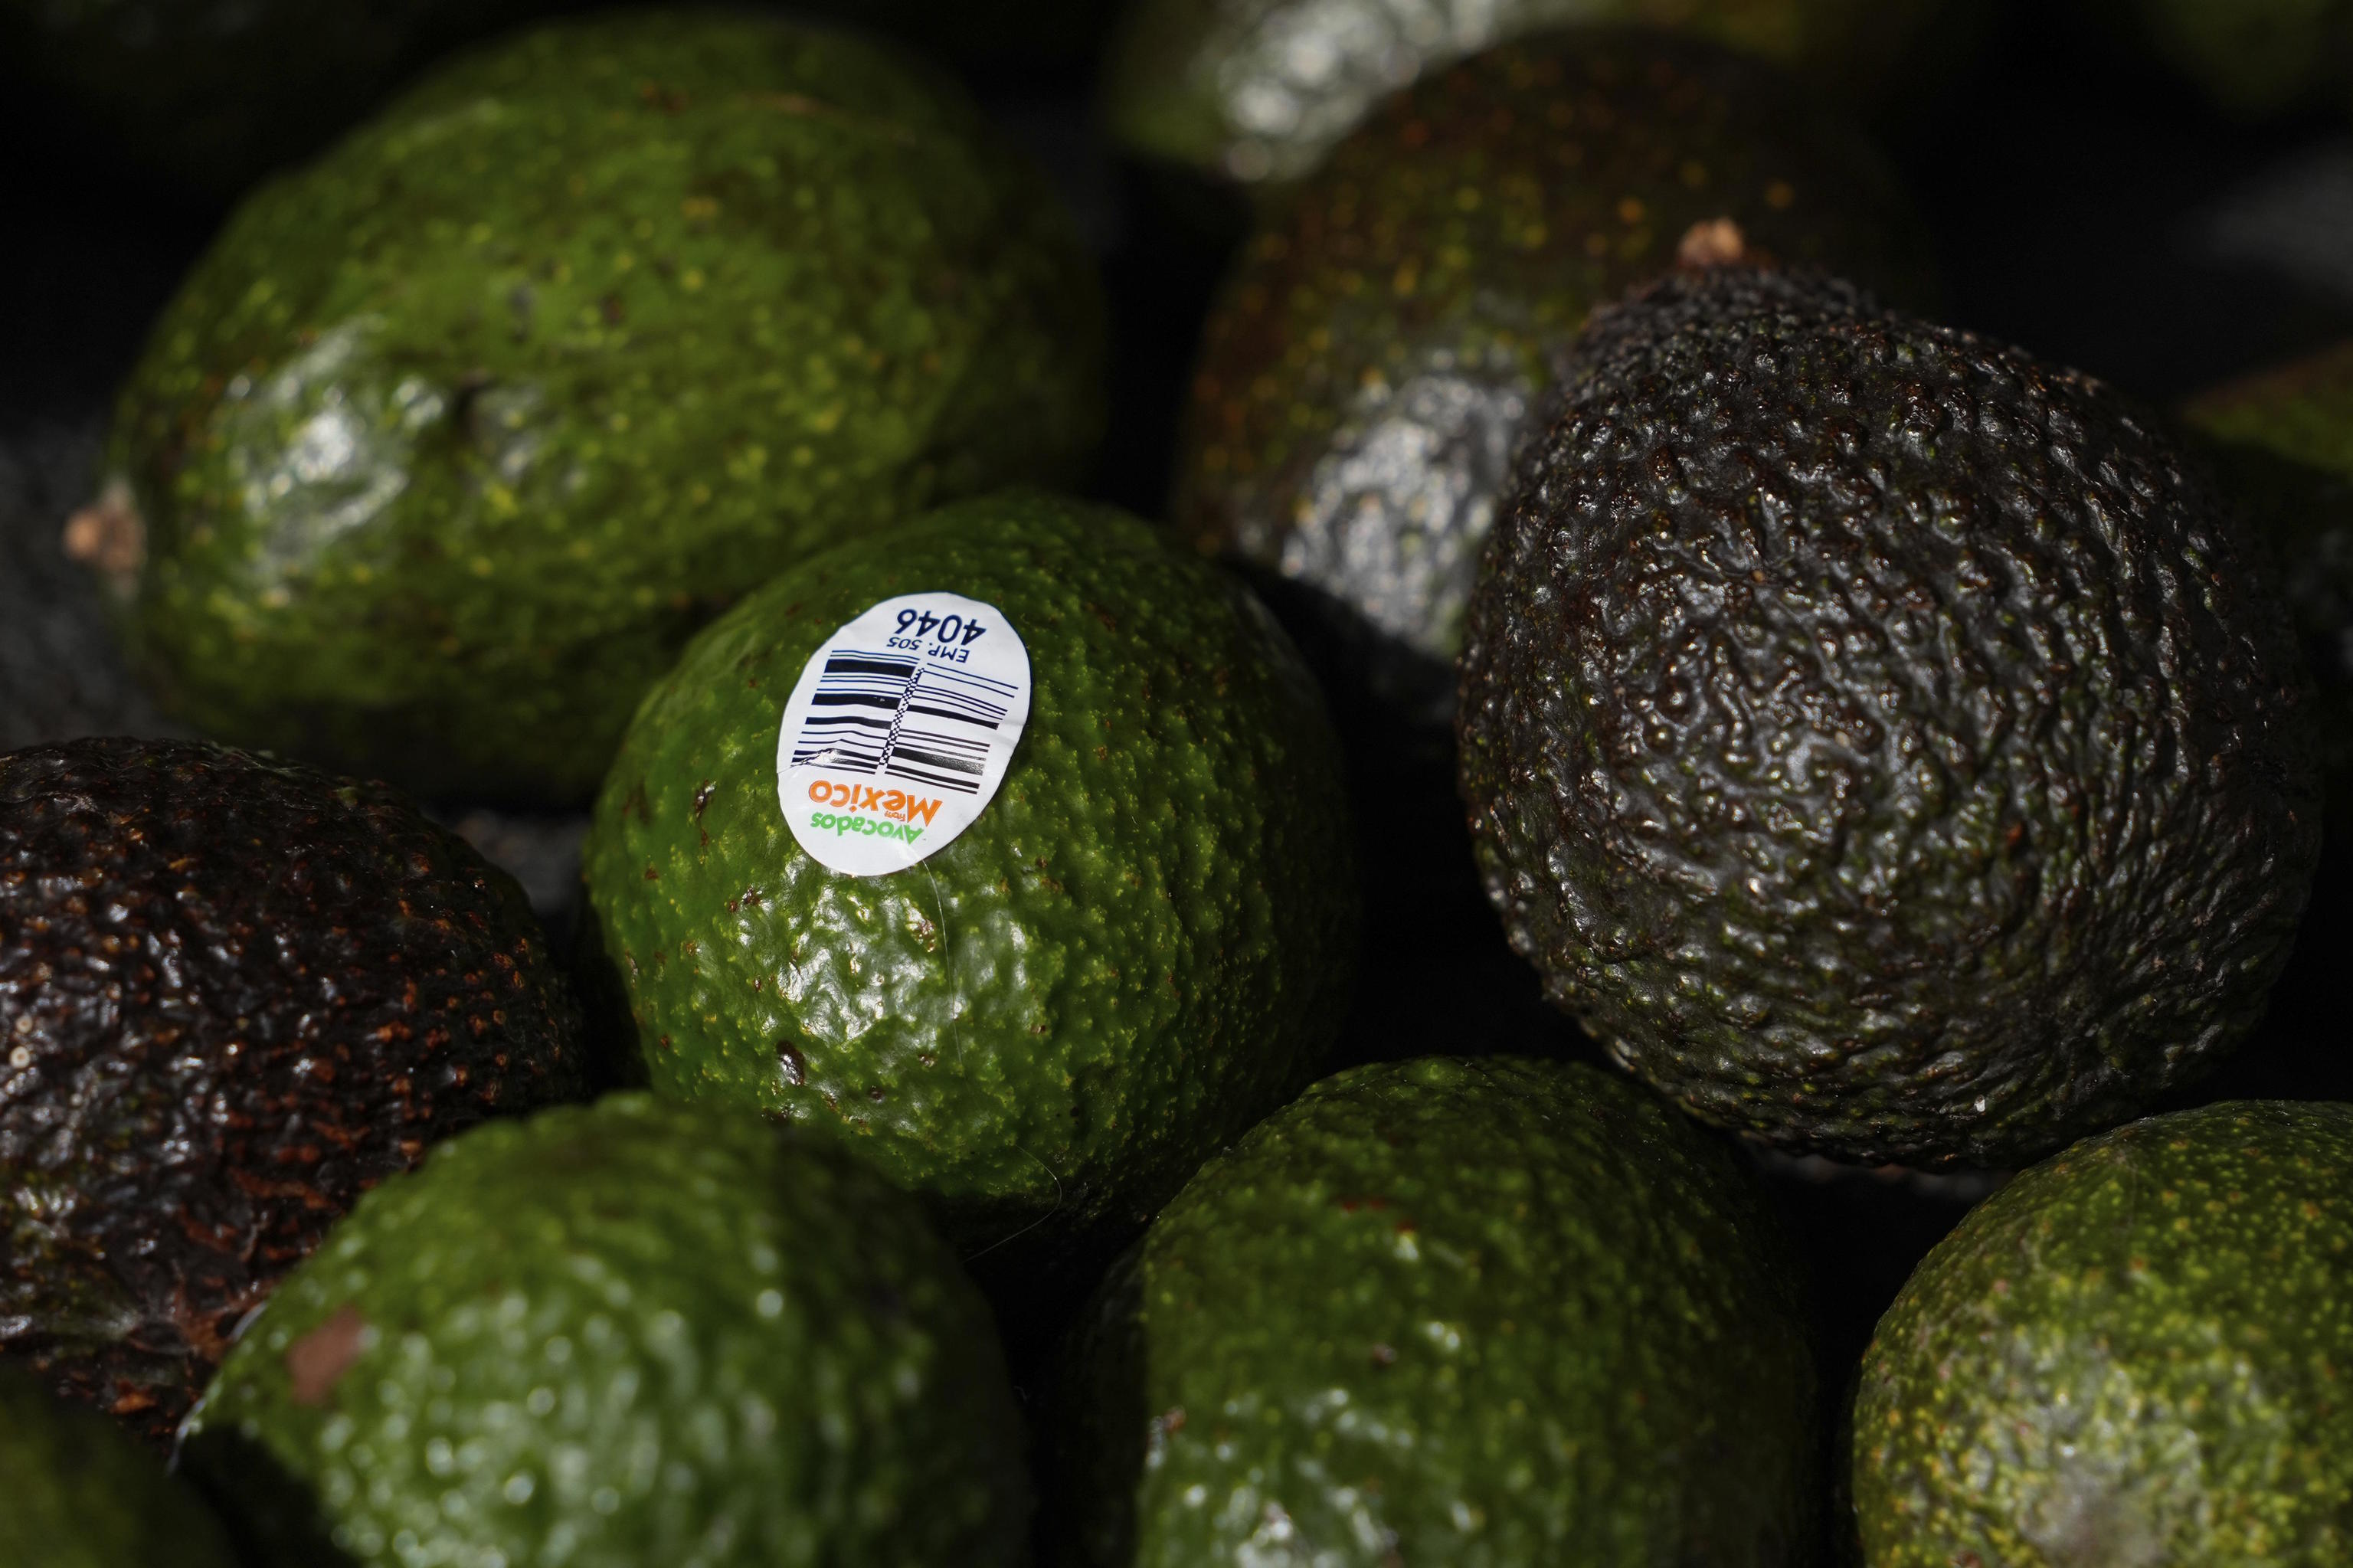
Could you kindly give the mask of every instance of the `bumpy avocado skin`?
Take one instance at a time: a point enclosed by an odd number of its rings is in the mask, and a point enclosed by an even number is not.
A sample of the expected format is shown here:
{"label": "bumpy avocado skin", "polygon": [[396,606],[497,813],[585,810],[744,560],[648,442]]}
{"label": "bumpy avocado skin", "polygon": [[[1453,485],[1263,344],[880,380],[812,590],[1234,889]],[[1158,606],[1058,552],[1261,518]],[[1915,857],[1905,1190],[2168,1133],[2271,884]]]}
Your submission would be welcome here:
{"label": "bumpy avocado skin", "polygon": [[488,1118],[586,1094],[576,1012],[519,888],[391,791],[199,743],[89,740],[0,756],[0,1351],[63,1394],[108,1411],[162,1447],[222,1356],[236,1326],[368,1186],[417,1163],[427,1145]]}
{"label": "bumpy avocado skin", "polygon": [[1504,0],[1492,5],[1430,7],[1385,0],[1143,0],[1127,14],[1106,62],[1105,106],[1112,134],[1128,151],[1239,183],[1277,185],[1303,177],[1389,93],[1468,58],[1533,35],[1588,25],[1630,24],[1672,29],[1777,63],[1850,101],[1887,96],[1887,68],[1947,6],[1948,0]]}
{"label": "bumpy avocado skin", "polygon": [[1013,1564],[1022,1561],[1028,1499],[1018,1412],[985,1304],[915,1204],[856,1162],[732,1108],[684,1107],[631,1093],[479,1129],[438,1150],[423,1171],[372,1192],[248,1328],[191,1421],[183,1463],[259,1543],[268,1568],[310,1568],[323,1541],[360,1568],[421,1562],[568,1563],[581,1568],[805,1568],[831,1563]]}
{"label": "bumpy avocado skin", "polygon": [[2344,1400],[2340,1372],[2353,1358],[2353,1106],[2242,1100],[2152,1118],[2085,1141],[2027,1172],[1979,1207],[1924,1262],[1882,1323],[1863,1363],[1855,1406],[1852,1464],[1857,1520],[1870,1568],[1940,1568],[1973,1561],[2011,1568],[2091,1568],[2092,1564],[2255,1563],[2320,1568],[2353,1554],[2353,1404]]}
{"label": "bumpy avocado skin", "polygon": [[713,609],[823,544],[867,534],[934,501],[1018,479],[1061,477],[1083,458],[1099,421],[1100,290],[1056,199],[953,88],[869,44],[791,25],[692,11],[554,26],[459,59],[320,161],[248,201],[168,309],[121,399],[110,460],[144,519],[147,558],[128,616],[135,654],[168,706],[220,736],[311,755],[428,793],[565,800],[591,794],[638,698]]}
{"label": "bumpy avocado skin", "polygon": [[1345,1563],[1792,1564],[1810,1561],[1818,1487],[1811,1356],[1793,1264],[1753,1175],[1729,1152],[1639,1086],[1582,1065],[1436,1057],[1357,1068],[1322,1082],[1203,1169],[1116,1272],[1082,1320],[1062,1428],[1069,1490],[1062,1561],[1098,1568],[1259,1561]]}
{"label": "bumpy avocado skin", "polygon": [[1831,267],[1900,293],[1916,292],[1926,269],[1917,227],[1888,173],[1858,135],[1766,67],[1700,43],[1632,30],[1590,29],[1504,47],[1435,76],[1388,103],[1260,227],[1210,316],[1182,439],[1173,515],[1199,543],[1288,577],[1306,589],[1329,635],[1362,661],[1372,696],[1395,714],[1442,733],[1451,714],[1462,617],[1496,501],[1542,393],[1590,310],[1672,267],[1692,226],[1729,219],[1750,258]]}
{"label": "bumpy avocado skin", "polygon": [[1617,1059],[1706,1118],[1788,1146],[1870,1161],[2014,1163],[2135,1113],[2247,1034],[2288,951],[2318,859],[2320,814],[2307,676],[2251,538],[2195,463],[2105,387],[1986,341],[1879,310],[1842,283],[1729,270],[1659,283],[1597,322],[1502,514],[1473,602],[1462,673],[1461,778],[1488,888],[1514,945]]}
{"label": "bumpy avocado skin", "polygon": [[[1248,593],[1142,523],[1107,509],[1018,493],[955,504],[870,545],[847,546],[786,573],[706,632],[643,707],[602,794],[583,856],[587,896],[628,994],[650,1087],[756,1107],[845,1143],[932,1203],[955,1241],[976,1251],[1019,1234],[1034,1246],[1144,1222],[1211,1154],[1314,1076],[1349,994],[1358,893],[1335,744],[1318,695],[1288,641]],[[963,833],[910,869],[874,879],[834,874],[799,849],[778,808],[776,758],[782,709],[807,661],[835,630],[881,599],[939,588],[997,606],[1027,645],[1033,685],[1028,722],[996,798]]]}
{"label": "bumpy avocado skin", "polygon": [[533,16],[565,7],[564,0],[0,0],[0,56],[12,76],[53,98],[76,135],[111,142],[138,160],[208,194],[232,196],[267,170],[315,151],[416,69],[446,48]]}
{"label": "bumpy avocado skin", "polygon": [[0,1493],[7,1501],[0,1512],[0,1561],[15,1568],[152,1568],[166,1563],[179,1568],[234,1568],[236,1562],[221,1526],[191,1491],[167,1477],[157,1457],[142,1450],[103,1416],[50,1396],[26,1373],[0,1365]]}
{"label": "bumpy avocado skin", "polygon": [[2230,490],[2267,533],[2318,693],[2319,731],[2336,799],[2353,779],[2353,343],[2211,391],[2193,400],[2183,411],[2188,423],[2210,443],[2210,453]]}

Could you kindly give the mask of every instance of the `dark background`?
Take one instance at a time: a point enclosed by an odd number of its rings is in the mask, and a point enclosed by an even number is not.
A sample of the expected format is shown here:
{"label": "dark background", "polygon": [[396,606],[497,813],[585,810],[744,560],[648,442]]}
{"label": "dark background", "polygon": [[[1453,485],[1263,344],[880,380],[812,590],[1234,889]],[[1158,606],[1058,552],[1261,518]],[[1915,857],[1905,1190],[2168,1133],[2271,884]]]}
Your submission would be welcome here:
{"label": "dark background", "polygon": [[[2056,0],[1994,0],[1975,41],[1891,93],[1897,106],[1875,127],[1926,217],[1943,263],[1947,319],[2095,373],[2160,407],[2229,376],[2353,335],[2353,120],[2323,115],[2252,125],[2225,119],[2186,85],[2083,26]],[[64,514],[86,496],[107,403],[155,313],[224,216],[220,205],[132,170],[104,151],[104,133],[9,89],[0,59],[0,749],[91,732],[161,733],[165,727],[122,676],[87,585],[54,545]],[[1537,997],[1532,974],[1507,951],[1475,888],[1443,767],[1403,769],[1361,765],[1359,800],[1374,917],[1349,1051],[1356,1057],[1500,1049],[1586,1049]],[[1094,133],[1084,72],[968,69],[966,81],[1056,176],[1101,255],[1116,316],[1113,429],[1092,486],[1099,495],[1151,514],[1164,495],[1176,410],[1221,261],[1217,247],[1183,228]],[[1905,1273],[1991,1180],[1844,1171],[1820,1161],[1768,1160],[1822,1290],[1834,1368],[1850,1361]],[[2265,1033],[2200,1094],[2353,1097],[2332,969],[2351,932],[2342,851],[2337,851]],[[568,925],[577,821],[497,817],[447,801],[439,809],[520,875],[560,938]]]}

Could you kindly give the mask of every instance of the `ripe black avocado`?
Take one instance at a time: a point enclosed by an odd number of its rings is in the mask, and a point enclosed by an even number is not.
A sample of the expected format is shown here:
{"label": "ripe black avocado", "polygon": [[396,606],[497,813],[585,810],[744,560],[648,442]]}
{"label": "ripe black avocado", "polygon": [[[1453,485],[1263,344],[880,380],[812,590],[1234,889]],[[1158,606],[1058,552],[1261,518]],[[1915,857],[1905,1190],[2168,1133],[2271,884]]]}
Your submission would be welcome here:
{"label": "ripe black avocado", "polygon": [[586,1095],[576,1012],[512,881],[391,791],[203,743],[96,739],[0,755],[0,1358],[27,1366],[58,1392],[111,1412],[153,1443],[165,1446],[245,1315],[366,1188],[417,1163],[430,1144],[488,1118]]}
{"label": "ripe black avocado", "polygon": [[2036,1156],[2145,1108],[2252,1031],[2295,932],[2317,859],[2321,827],[2309,682],[2284,607],[2242,522],[2184,450],[2105,386],[1990,342],[1883,310],[1842,282],[1732,269],[1667,279],[1594,322],[1541,433],[1525,451],[1473,598],[1460,706],[1461,776],[1489,890],[1517,948],[1617,1059],[1706,1118],[1790,1147],[1859,1160],[1999,1165]]}

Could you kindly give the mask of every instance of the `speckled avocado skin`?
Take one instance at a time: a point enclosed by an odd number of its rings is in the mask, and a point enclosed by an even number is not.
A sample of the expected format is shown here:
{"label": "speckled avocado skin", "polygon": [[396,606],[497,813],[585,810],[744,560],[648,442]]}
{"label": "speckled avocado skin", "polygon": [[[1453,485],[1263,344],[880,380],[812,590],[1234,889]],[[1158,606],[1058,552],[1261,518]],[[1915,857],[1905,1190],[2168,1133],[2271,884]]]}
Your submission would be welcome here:
{"label": "speckled avocado skin", "polygon": [[0,0],[0,54],[13,77],[53,96],[79,134],[113,142],[133,157],[210,195],[234,196],[263,172],[315,151],[419,66],[452,46],[568,4],[570,0],[340,0],[332,5],[294,0]]}
{"label": "speckled avocado skin", "polygon": [[857,1163],[731,1107],[685,1107],[631,1093],[479,1129],[440,1150],[421,1171],[372,1192],[249,1327],[190,1423],[183,1462],[261,1542],[264,1568],[311,1568],[328,1542],[358,1568],[422,1563],[564,1563],[576,1568],[797,1568],[863,1563],[1008,1568],[1022,1561],[1028,1499],[1018,1413],[985,1304],[915,1204]]}
{"label": "speckled avocado skin", "polygon": [[165,1446],[244,1317],[369,1186],[416,1163],[429,1144],[490,1117],[585,1095],[587,1081],[576,1013],[522,894],[508,877],[390,791],[200,743],[89,740],[0,755],[0,1352],[63,1393],[109,1411],[156,1446]]}
{"label": "speckled avocado skin", "polygon": [[17,1568],[233,1568],[237,1562],[220,1525],[192,1492],[167,1477],[160,1459],[141,1448],[102,1415],[54,1398],[21,1371],[0,1365],[0,1562]]}
{"label": "speckled avocado skin", "polygon": [[2178,1564],[2336,1565],[2353,1556],[2353,1411],[2341,1384],[2353,1358],[2353,1106],[2231,1101],[2142,1121],[2081,1143],[2025,1173],[1975,1211],[1924,1262],[1881,1324],[1862,1367],[1854,1414],[1853,1479],[1858,1522],[1869,1568],[2152,1568]]}
{"label": "speckled avocado skin", "polygon": [[1513,455],[1576,333],[1594,307],[1672,266],[1692,227],[1726,219],[1750,259],[1828,266],[1901,293],[1916,292],[1926,270],[1918,228],[1888,173],[1859,136],[1767,68],[1707,45],[1633,29],[1586,29],[1502,47],[1431,78],[1388,102],[1259,227],[1209,318],[1182,439],[1173,515],[1204,547],[1229,553],[1304,585],[1342,646],[1357,645],[1369,690],[1388,710],[1442,733],[1450,718],[1465,602]]}
{"label": "speckled avocado skin", "polygon": [[1428,5],[1414,0],[1144,0],[1128,11],[1106,64],[1105,107],[1113,136],[1129,151],[1242,184],[1278,185],[1305,176],[1388,94],[1469,57],[1525,37],[1577,26],[1630,24],[1669,28],[1777,63],[1849,101],[1883,97],[1891,84],[1885,69],[1947,5],[1947,0],[1499,0],[1498,4]]}
{"label": "speckled avocado skin", "polygon": [[1660,283],[1596,322],[1504,509],[1473,601],[1462,673],[1460,776],[1487,886],[1515,946],[1616,1058],[1708,1120],[1843,1159],[2010,1165],[2130,1116],[2249,1033],[2292,941],[2318,858],[2320,814],[2307,676],[2249,535],[2194,461],[2107,387],[1982,339],[1879,310],[1842,283],[1731,270]]}
{"label": "speckled avocado skin", "polygon": [[2324,755],[2338,794],[2353,778],[2353,343],[2210,391],[2192,400],[2184,410],[2186,420],[2203,438],[2226,485],[2269,536],[2319,695],[2317,710]]}
{"label": "speckled avocado skin", "polygon": [[[958,1243],[978,1250],[1018,1234],[1038,1245],[1146,1220],[1199,1163],[1311,1078],[1339,1025],[1351,977],[1357,893],[1337,750],[1317,694],[1288,641],[1248,593],[1153,530],[1119,512],[1016,493],[953,505],[872,544],[847,546],[785,574],[705,633],[643,707],[601,796],[584,856],[588,900],[626,986],[646,1074],[657,1091],[756,1107],[849,1145],[903,1186],[929,1197]],[[835,874],[799,849],[778,806],[776,757],[782,710],[807,661],[834,630],[883,599],[923,590],[948,590],[997,607],[1027,646],[1032,679],[1029,717],[997,792],[973,825],[911,869],[871,879]]]}
{"label": "speckled avocado skin", "polygon": [[1072,228],[1050,192],[952,86],[871,45],[799,26],[692,11],[555,25],[458,59],[319,161],[247,202],[167,310],[121,398],[109,461],[145,522],[147,563],[131,585],[130,631],[142,671],[175,714],[226,738],[310,754],[427,793],[562,800],[590,796],[638,698],[715,609],[815,548],[891,524],[939,498],[1073,471],[1100,422],[1101,295]]}
{"label": "speckled avocado skin", "polygon": [[1811,1358],[1792,1262],[1754,1177],[1735,1156],[1640,1087],[1591,1067],[1538,1061],[1424,1059],[1357,1068],[1322,1082],[1203,1169],[1113,1275],[1081,1325],[1065,1425],[1065,1563],[1164,1568],[1235,1563],[1625,1565],[1704,1564],[1740,1568],[1811,1562],[1817,1489]]}

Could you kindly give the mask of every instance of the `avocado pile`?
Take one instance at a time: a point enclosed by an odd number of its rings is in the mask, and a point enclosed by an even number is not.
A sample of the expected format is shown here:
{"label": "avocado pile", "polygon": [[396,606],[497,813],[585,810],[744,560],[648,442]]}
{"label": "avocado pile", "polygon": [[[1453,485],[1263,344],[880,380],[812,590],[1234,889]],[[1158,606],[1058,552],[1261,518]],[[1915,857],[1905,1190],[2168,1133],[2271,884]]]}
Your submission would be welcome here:
{"label": "avocado pile", "polygon": [[[1724,0],[1413,6],[1363,0],[1063,0],[1038,7],[353,3],[340,26],[285,4],[0,1],[0,86],[90,145],[219,192],[119,390],[75,505],[1,543],[0,734],[0,1568],[841,1565],[2099,1568],[2353,1560],[2353,1088],[2335,1044],[2353,852],[2353,322],[2307,309],[2158,385],[2116,384],[1977,315],[1985,236],[1954,205],[2009,111],[1964,100],[2048,35],[2223,138],[2303,136],[2344,82],[2342,6]],[[0,530],[29,496],[0,429]]]}

